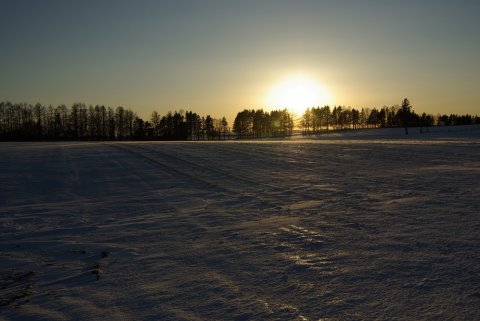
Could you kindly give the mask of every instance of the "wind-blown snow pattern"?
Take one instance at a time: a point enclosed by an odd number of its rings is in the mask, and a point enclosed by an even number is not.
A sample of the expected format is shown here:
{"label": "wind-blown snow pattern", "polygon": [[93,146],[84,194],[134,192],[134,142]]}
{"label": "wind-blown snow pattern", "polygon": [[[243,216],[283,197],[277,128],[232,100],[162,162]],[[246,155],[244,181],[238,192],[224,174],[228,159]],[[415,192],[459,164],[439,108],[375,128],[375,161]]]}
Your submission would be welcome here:
{"label": "wind-blown snow pattern", "polygon": [[431,129],[431,133],[402,135],[402,130],[379,130],[327,135],[317,139],[298,138],[282,140],[211,142],[73,142],[0,143],[0,320],[396,320],[474,320],[480,318],[480,132],[477,126],[455,131]]}

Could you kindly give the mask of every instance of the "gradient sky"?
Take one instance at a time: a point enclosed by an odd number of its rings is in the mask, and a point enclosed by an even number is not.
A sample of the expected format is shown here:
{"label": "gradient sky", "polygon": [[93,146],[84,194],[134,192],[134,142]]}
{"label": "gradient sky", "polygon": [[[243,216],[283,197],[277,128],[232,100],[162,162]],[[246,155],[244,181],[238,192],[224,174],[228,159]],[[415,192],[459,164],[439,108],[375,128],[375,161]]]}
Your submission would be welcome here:
{"label": "gradient sky", "polygon": [[399,103],[407,96],[417,112],[464,113],[478,114],[480,110],[480,1],[340,0],[325,1],[245,0],[138,1],[108,0],[61,1],[43,0],[0,0],[2,16],[0,20],[0,100],[58,105],[76,102],[129,107],[147,119],[153,109],[164,115],[168,110],[190,109],[203,115],[210,114],[215,117],[227,116],[231,122],[237,112],[245,108],[276,107],[265,105],[265,96],[275,84],[294,75],[303,74],[313,78],[330,91],[334,103],[354,107],[380,107]]}

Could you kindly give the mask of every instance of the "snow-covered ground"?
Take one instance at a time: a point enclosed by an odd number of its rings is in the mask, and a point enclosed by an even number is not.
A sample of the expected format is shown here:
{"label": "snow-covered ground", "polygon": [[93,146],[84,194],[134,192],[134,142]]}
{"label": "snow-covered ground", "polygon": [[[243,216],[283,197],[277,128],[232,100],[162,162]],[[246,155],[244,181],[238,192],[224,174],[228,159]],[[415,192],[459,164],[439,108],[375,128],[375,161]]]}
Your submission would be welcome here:
{"label": "snow-covered ground", "polygon": [[0,320],[406,320],[475,320],[480,316],[480,129],[472,126],[463,128],[431,128],[427,135],[411,128],[408,138],[401,130],[380,130],[337,133],[309,139],[300,137],[282,140],[210,142],[0,143]]}

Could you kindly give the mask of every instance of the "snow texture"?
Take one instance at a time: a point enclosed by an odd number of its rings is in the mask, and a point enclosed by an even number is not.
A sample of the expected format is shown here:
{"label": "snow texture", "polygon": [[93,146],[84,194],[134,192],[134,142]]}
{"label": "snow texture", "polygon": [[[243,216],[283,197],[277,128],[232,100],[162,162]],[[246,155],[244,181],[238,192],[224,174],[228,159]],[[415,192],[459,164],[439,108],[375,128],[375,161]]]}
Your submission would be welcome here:
{"label": "snow texture", "polygon": [[403,129],[334,133],[317,138],[295,138],[280,140],[210,142],[112,142],[0,143],[0,320],[385,320],[476,320],[480,316],[480,128],[471,127],[431,128],[430,133],[420,134],[418,129],[410,129],[410,136],[403,135]]}

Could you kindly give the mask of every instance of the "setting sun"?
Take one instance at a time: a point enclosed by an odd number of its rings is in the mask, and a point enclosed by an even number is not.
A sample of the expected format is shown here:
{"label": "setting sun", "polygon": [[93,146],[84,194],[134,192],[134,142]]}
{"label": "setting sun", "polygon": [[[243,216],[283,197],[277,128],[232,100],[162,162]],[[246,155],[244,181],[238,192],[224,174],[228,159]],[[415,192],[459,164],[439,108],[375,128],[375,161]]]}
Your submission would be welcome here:
{"label": "setting sun", "polygon": [[268,106],[272,108],[286,108],[293,112],[298,116],[302,114],[306,108],[317,106],[321,106],[332,103],[331,94],[321,85],[313,79],[303,75],[298,75],[284,80],[275,85],[269,92],[266,97],[265,101]]}

